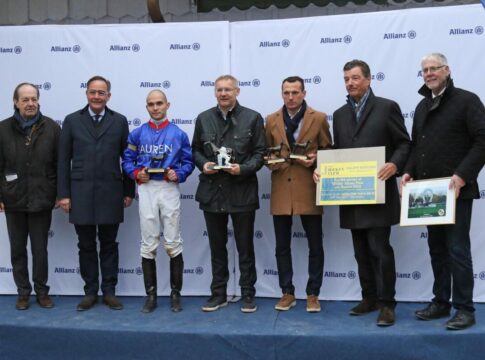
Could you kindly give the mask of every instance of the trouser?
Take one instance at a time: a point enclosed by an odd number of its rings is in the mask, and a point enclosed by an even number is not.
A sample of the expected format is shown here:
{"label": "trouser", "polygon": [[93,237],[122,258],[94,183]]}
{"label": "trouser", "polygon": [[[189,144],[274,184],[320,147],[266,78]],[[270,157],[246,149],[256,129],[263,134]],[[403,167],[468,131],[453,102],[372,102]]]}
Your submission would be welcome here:
{"label": "trouser", "polygon": [[181,237],[180,224],[181,209],[179,185],[172,182],[151,180],[147,183],[143,184],[138,187],[139,201],[139,212],[142,241],[141,246],[141,257],[149,259],[155,259],[160,241],[161,232],[163,232],[164,248],[168,255],[173,258],[182,253],[183,249],[183,241]]}
{"label": "trouser", "polygon": [[[306,295],[319,295],[323,277],[324,255],[323,244],[322,219],[322,215],[300,215],[301,221],[308,240],[309,255],[308,262],[308,280],[306,290]],[[294,295],[295,288],[292,282],[293,273],[291,249],[292,222],[293,218],[291,215],[275,215],[273,218],[276,242],[276,256],[280,287],[283,293]]]}
{"label": "trouser", "polygon": [[49,293],[49,286],[47,286],[48,274],[48,254],[47,250],[48,238],[48,234],[51,224],[52,214],[51,210],[37,212],[9,211],[5,212],[11,251],[11,260],[14,280],[19,295],[29,295],[32,291],[32,286],[29,280],[27,248],[27,239],[30,237],[32,259],[32,266],[34,289],[37,295],[43,295]]}
{"label": "trouser", "polygon": [[254,296],[256,291],[254,286],[257,278],[256,271],[253,237],[254,231],[255,211],[247,211],[249,212],[225,213],[220,213],[204,212],[205,219],[208,233],[211,255],[212,274],[211,291],[213,296],[225,297],[227,294],[227,282],[229,278],[227,245],[228,237],[227,227],[229,214],[233,223],[235,240],[238,253],[240,275],[239,284],[241,288],[242,296]]}
{"label": "trouser", "polygon": [[98,256],[96,238],[97,236],[100,244],[99,259],[102,280],[101,285],[101,289],[104,295],[114,295],[118,279],[118,265],[119,261],[118,244],[116,240],[119,224],[100,224],[98,225],[75,225],[75,229],[78,236],[78,241],[80,268],[81,276],[85,283],[84,290],[86,295],[97,295],[99,288],[99,275]]}
{"label": "trouser", "polygon": [[474,286],[473,269],[470,245],[470,238],[469,234],[471,221],[473,199],[467,199],[465,200],[457,200],[456,204],[455,219],[455,224],[451,225],[446,225],[428,226],[428,240],[429,250],[434,277],[433,290],[434,297],[432,301],[443,304],[449,304],[452,296],[452,304],[454,308],[472,312],[475,310],[473,304],[473,290]]}
{"label": "trouser", "polygon": [[351,230],[353,240],[354,252],[358,266],[359,278],[362,290],[362,297],[365,299],[376,300],[379,305],[394,307],[396,303],[395,300],[395,291],[396,275],[394,253],[389,241],[391,231],[390,227],[378,227],[380,228],[354,229]]}

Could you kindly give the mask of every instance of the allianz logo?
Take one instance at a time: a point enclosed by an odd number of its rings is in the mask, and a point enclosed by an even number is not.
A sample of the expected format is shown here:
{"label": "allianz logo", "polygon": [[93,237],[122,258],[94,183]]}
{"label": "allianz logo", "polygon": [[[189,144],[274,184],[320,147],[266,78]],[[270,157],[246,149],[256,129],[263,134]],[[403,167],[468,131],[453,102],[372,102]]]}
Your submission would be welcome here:
{"label": "allianz logo", "polygon": [[69,274],[75,274],[80,272],[79,268],[69,268],[59,267],[55,267],[54,269],[54,273]]}
{"label": "allianz logo", "polygon": [[81,51],[81,47],[79,45],[76,45],[72,46],[51,46],[51,52],[69,52],[78,53]]}
{"label": "allianz logo", "polygon": [[290,46],[291,43],[290,42],[288,39],[284,39],[280,41],[261,41],[259,42],[259,46],[260,48],[275,47],[282,47],[286,48]]}
{"label": "allianz logo", "polygon": [[[228,238],[232,238],[234,234],[233,230],[232,229],[228,229],[227,234],[228,234]],[[208,233],[207,230],[204,230],[203,233],[203,237],[208,237]]]}
{"label": "allianz logo", "polygon": [[409,279],[418,280],[421,278],[421,274],[419,271],[415,271],[411,273],[404,273],[396,272],[396,278],[403,279]]}
{"label": "allianz logo", "polygon": [[277,271],[273,269],[264,269],[263,271],[263,275],[278,275],[278,271]]}
{"label": "allianz logo", "polygon": [[8,53],[17,54],[21,54],[23,49],[22,48],[21,46],[9,47],[1,47],[0,45],[0,54],[10,54]]}
{"label": "allianz logo", "polygon": [[294,231],[292,237],[295,238],[307,238],[306,233],[304,232],[298,231]]}
{"label": "allianz logo", "polygon": [[342,37],[321,37],[320,40],[320,44],[330,44],[341,43],[350,44],[352,41],[352,36],[347,34],[348,35],[346,35]]}
{"label": "allianz logo", "polygon": [[383,38],[385,40],[407,39],[414,39],[418,36],[417,35],[416,31],[412,30],[409,30],[406,34],[405,32],[399,33],[384,33]]}
{"label": "allianz logo", "polygon": [[171,121],[173,124],[180,125],[189,125],[193,123],[193,120],[191,119],[186,119],[175,118],[171,119]]}
{"label": "allianz logo", "polygon": [[10,267],[0,267],[0,273],[10,273],[14,270]]}
{"label": "allianz logo", "polygon": [[170,81],[166,80],[165,81],[159,82],[140,82],[139,88],[162,88],[166,89],[170,88],[171,84]]}
{"label": "allianz logo", "polygon": [[194,199],[194,195],[192,194],[180,194],[180,199],[183,200],[192,200]]}
{"label": "allianz logo", "polygon": [[453,28],[449,30],[449,34],[450,36],[459,35],[470,35],[472,34],[481,35],[484,33],[484,29],[483,26],[477,26],[474,28]]}
{"label": "allianz logo", "polygon": [[480,190],[480,199],[485,199],[485,190]]}
{"label": "allianz logo", "polygon": [[114,44],[109,46],[109,51],[119,51],[123,52],[124,51],[128,51],[139,52],[141,48],[139,44],[125,45]]}
{"label": "allianz logo", "polygon": [[49,82],[45,82],[42,84],[34,84],[35,88],[36,87],[40,90],[47,90],[47,91],[51,89],[52,88],[52,84]]}
{"label": "allianz logo", "polygon": [[196,51],[200,50],[201,47],[199,43],[197,42],[192,43],[194,44],[170,44],[169,49],[172,50],[192,50]]}
{"label": "allianz logo", "polygon": [[261,84],[260,80],[258,79],[252,79],[254,80],[244,81],[238,81],[239,87],[251,87],[251,86],[255,87],[259,87]]}
{"label": "allianz logo", "polygon": [[347,278],[348,276],[348,274],[344,272],[324,271],[324,277],[335,278]]}
{"label": "allianz logo", "polygon": [[481,272],[477,274],[475,272],[474,276],[474,280],[475,279],[485,280],[485,271],[481,271]]}
{"label": "allianz logo", "polygon": [[404,113],[402,113],[403,118],[406,119],[412,119],[414,116],[414,111],[410,111],[408,114],[408,112]]}
{"label": "allianz logo", "polygon": [[135,126],[137,127],[141,125],[141,120],[139,118],[135,118],[132,120],[128,120],[128,124],[131,126]]}
{"label": "allianz logo", "polygon": [[183,273],[186,274],[190,274],[201,275],[205,272],[204,271],[203,267],[199,266],[195,268],[192,268],[184,269]]}
{"label": "allianz logo", "polygon": [[136,269],[134,268],[124,268],[120,267],[119,269],[118,267],[118,274],[137,274]]}

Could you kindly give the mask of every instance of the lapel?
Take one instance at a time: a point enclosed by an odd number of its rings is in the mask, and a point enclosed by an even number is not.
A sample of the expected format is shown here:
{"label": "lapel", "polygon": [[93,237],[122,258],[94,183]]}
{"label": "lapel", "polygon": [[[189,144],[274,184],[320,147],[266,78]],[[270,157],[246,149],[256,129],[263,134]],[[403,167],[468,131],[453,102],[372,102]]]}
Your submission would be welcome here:
{"label": "lapel", "polygon": [[[354,136],[357,135],[360,130],[369,117],[373,107],[375,103],[375,97],[371,90],[363,111],[359,120],[356,127],[355,126]],[[352,109],[353,117],[352,121],[356,121],[356,116]]]}
{"label": "lapel", "polygon": [[85,127],[89,133],[93,138],[97,138],[97,132],[95,127],[94,126],[93,120],[89,112],[86,107],[82,112],[81,110],[81,122]]}
{"label": "lapel", "polygon": [[314,110],[307,106],[303,119],[301,120],[302,122],[300,130],[298,137],[295,141],[298,143],[303,143],[302,139],[304,139],[312,124],[314,120],[313,114]]}
{"label": "lapel", "polygon": [[[283,109],[282,109],[276,114],[275,121],[273,125],[273,126],[277,134],[277,138],[283,139],[280,141],[285,144],[287,149],[289,149],[289,143],[286,134],[283,115]],[[276,146],[280,144],[280,142],[278,142],[274,144]]]}
{"label": "lapel", "polygon": [[97,137],[99,138],[103,136],[108,129],[115,121],[115,119],[112,112],[107,107],[105,110],[105,114],[103,120],[101,121],[100,128],[98,128],[97,133]]}

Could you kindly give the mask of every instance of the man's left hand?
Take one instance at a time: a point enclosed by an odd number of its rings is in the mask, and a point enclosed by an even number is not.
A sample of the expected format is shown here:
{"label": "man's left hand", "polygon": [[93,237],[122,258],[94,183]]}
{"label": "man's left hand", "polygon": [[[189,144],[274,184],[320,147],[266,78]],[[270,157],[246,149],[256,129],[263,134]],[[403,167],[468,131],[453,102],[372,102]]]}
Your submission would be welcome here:
{"label": "man's left hand", "polygon": [[126,208],[128,207],[132,204],[133,198],[126,196],[124,198],[124,207]]}
{"label": "man's left hand", "polygon": [[392,163],[388,162],[390,163],[385,163],[384,165],[379,171],[377,175],[379,180],[385,181],[389,179],[390,177],[394,176],[397,172],[397,166],[393,163]]}
{"label": "man's left hand", "polygon": [[231,164],[231,168],[226,169],[222,169],[226,172],[230,173],[232,175],[240,175],[240,168],[239,164]]}
{"label": "man's left hand", "polygon": [[310,153],[312,154],[307,154],[307,158],[306,160],[300,159],[295,160],[300,164],[305,167],[311,167],[315,163],[316,157],[316,153]]}
{"label": "man's left hand", "polygon": [[455,174],[456,175],[453,175],[450,181],[449,187],[450,189],[454,188],[455,190],[455,197],[458,198],[460,193],[460,189],[466,185],[466,182],[459,176]]}

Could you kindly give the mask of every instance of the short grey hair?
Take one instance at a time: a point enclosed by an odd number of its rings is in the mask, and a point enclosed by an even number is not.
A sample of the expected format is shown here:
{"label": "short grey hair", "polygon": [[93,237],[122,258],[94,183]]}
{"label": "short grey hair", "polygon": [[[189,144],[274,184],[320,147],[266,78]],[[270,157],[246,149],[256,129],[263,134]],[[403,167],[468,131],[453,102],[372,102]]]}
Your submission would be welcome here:
{"label": "short grey hair", "polygon": [[431,53],[429,54],[424,56],[421,60],[421,64],[422,66],[424,62],[432,59],[436,60],[441,64],[439,65],[444,65],[448,66],[448,62],[446,56],[440,53]]}

